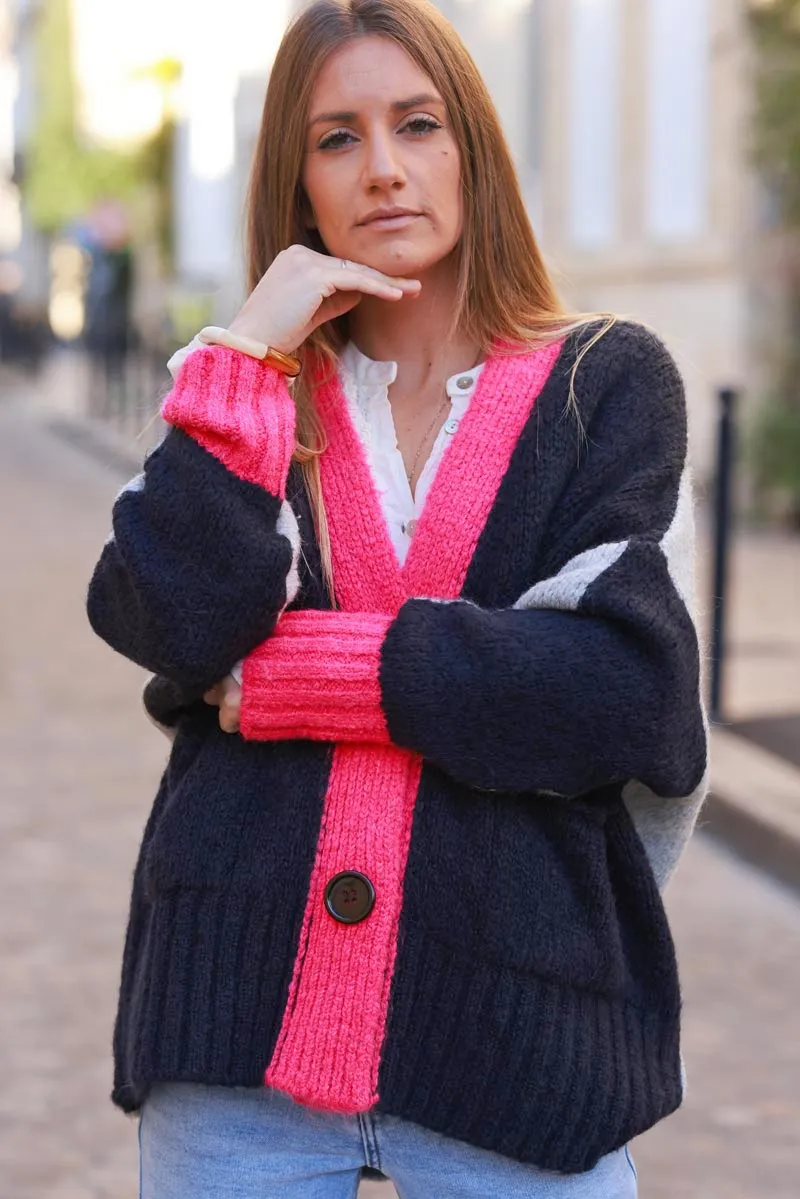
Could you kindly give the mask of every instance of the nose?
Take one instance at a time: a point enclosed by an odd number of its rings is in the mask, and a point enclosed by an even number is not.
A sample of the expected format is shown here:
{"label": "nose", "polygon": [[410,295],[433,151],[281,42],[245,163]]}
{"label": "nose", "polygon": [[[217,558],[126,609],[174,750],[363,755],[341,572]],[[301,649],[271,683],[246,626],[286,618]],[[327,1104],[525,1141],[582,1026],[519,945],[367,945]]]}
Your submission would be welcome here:
{"label": "nose", "polygon": [[370,190],[379,189],[396,189],[405,185],[406,177],[402,162],[399,143],[391,131],[384,129],[370,131],[368,139],[365,166],[365,183]]}

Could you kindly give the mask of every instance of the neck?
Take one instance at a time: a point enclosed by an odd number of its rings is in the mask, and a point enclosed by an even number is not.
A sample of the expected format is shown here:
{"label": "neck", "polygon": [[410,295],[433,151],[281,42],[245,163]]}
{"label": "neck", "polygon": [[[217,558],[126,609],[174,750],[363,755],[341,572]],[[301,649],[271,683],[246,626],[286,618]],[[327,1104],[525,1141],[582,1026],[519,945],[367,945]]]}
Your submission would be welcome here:
{"label": "neck", "polygon": [[459,371],[469,369],[480,360],[482,348],[471,338],[458,332],[449,337],[457,289],[455,255],[451,256],[419,275],[423,288],[417,298],[386,302],[366,295],[350,314],[350,336],[360,350],[373,360],[398,362],[398,380],[416,389],[431,381],[442,380]]}

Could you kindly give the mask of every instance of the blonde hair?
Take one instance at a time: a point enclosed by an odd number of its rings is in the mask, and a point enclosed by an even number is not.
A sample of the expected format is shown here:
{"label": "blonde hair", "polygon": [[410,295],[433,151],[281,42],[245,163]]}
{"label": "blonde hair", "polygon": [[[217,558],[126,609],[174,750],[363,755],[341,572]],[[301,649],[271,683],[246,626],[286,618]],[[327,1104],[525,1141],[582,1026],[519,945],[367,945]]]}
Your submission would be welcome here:
{"label": "blonde hair", "polygon": [[[617,319],[610,313],[570,314],[564,311],[543,260],[527,214],[510,153],[494,106],[478,69],[452,26],[428,0],[316,0],[292,21],[277,51],[269,81],[249,184],[247,208],[248,281],[252,291],[279,252],[298,242],[325,253],[317,232],[306,227],[307,204],[301,182],[310,102],[314,86],[326,58],[346,41],[367,35],[384,36],[400,46],[431,80],[443,98],[460,157],[463,198],[463,230],[458,249],[457,295],[452,325],[485,349],[496,339],[510,344],[512,352],[523,352],[549,344],[599,318],[605,322],[582,346],[571,373],[568,405],[579,419],[573,382],[581,359]],[[294,459],[301,464],[319,541],[324,579],[335,604],[330,541],[320,481],[319,459],[326,443],[314,402],[313,386],[304,372],[293,385],[297,417],[297,447]],[[316,328],[298,353],[335,369],[338,353],[347,340],[347,318],[343,317]]]}

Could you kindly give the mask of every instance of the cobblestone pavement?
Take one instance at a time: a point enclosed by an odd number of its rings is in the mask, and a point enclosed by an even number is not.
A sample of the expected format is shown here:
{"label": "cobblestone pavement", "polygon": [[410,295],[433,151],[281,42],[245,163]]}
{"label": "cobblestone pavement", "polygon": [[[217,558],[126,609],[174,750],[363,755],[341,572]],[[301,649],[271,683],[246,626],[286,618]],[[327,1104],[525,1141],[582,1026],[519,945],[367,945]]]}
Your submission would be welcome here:
{"label": "cobblestone pavement", "polygon": [[[130,874],[143,823],[167,744],[142,715],[138,700],[142,671],[115,655],[91,633],[83,611],[84,588],[109,527],[109,511],[121,478],[57,439],[8,401],[0,406],[0,723],[0,966],[0,1199],[133,1199],[137,1192],[136,1127],[109,1104],[109,1042]],[[688,1099],[683,1109],[634,1145],[643,1199],[795,1199],[800,1191],[797,1142],[800,1125],[800,903],[703,837],[697,837],[671,887],[669,904],[683,968]],[[362,1199],[391,1199],[392,1187],[371,1182],[362,1186]]]}

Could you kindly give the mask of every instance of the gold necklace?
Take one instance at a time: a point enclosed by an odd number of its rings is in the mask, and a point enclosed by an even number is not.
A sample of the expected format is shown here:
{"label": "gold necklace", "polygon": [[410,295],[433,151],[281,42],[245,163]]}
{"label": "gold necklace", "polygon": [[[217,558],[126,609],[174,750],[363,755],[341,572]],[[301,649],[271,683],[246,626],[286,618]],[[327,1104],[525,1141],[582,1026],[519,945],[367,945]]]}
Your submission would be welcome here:
{"label": "gold necklace", "polygon": [[410,486],[422,450],[425,445],[441,414],[449,402],[452,402],[446,391],[445,395],[440,404],[418,448],[410,470],[406,470],[407,478]]}

